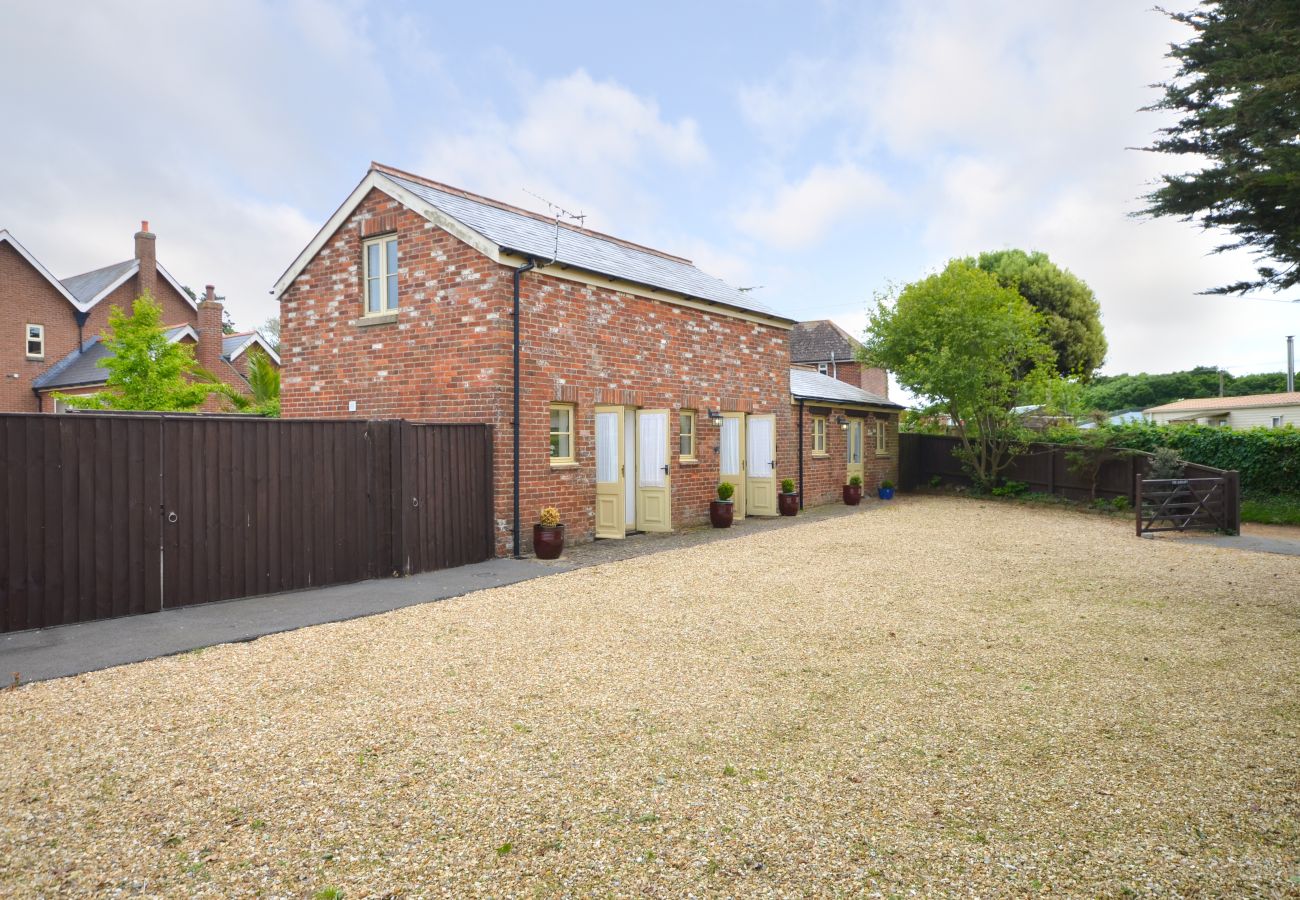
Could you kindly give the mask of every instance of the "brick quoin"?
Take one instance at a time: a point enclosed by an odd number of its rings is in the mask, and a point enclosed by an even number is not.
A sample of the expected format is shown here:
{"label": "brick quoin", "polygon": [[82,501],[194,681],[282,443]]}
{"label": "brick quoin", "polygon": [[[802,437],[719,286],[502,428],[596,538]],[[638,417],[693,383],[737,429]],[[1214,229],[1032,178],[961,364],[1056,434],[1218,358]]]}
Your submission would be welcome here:
{"label": "brick quoin", "polygon": [[[494,427],[498,552],[510,549],[512,434],[512,267],[495,262],[376,189],[363,200],[281,296],[282,413],[287,417],[403,417],[415,420],[488,423]],[[778,435],[779,477],[795,477],[786,328],[646,298],[610,286],[590,285],[535,270],[523,275],[521,286],[521,513],[526,547],[541,507],[559,507],[572,540],[591,539],[594,529],[594,405],[618,404],[670,411],[673,527],[703,522],[719,481],[719,429],[707,417],[708,409],[774,414]],[[362,319],[362,238],[382,231],[395,232],[399,242],[399,308],[394,323],[371,325]],[[575,465],[553,468],[549,455],[549,406],[556,401],[575,403]],[[697,462],[681,461],[678,455],[679,410],[697,410]]]}

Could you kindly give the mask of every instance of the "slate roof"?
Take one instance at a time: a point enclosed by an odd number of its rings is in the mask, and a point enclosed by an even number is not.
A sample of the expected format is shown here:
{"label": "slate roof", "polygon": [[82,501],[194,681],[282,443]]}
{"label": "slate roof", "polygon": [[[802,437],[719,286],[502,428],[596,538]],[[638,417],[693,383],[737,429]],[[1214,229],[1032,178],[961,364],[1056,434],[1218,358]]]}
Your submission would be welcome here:
{"label": "slate roof", "polygon": [[1300,405],[1300,392],[1280,393],[1188,399],[1148,408],[1143,412],[1187,412],[1213,410],[1223,410],[1264,407]]}
{"label": "slate roof", "polygon": [[690,261],[595,232],[560,224],[557,250],[555,221],[447,186],[441,186],[377,165],[375,170],[440,211],[496,244],[499,249],[545,261],[555,257],[557,263],[593,272],[780,319],[786,319],[750,295],[696,268]]}
{"label": "slate roof", "polygon": [[[99,364],[111,354],[98,335],[87,340],[79,350],[75,350],[37,376],[32,383],[33,387],[41,390],[64,389],[74,387],[96,385],[106,383],[109,371]],[[192,332],[194,327],[187,325],[171,327],[166,332],[169,341],[176,341],[188,330]]]}
{"label": "slate roof", "polygon": [[134,258],[60,280],[64,287],[82,303],[88,303],[110,285],[130,272],[138,266],[138,261]]}
{"label": "slate roof", "polygon": [[795,323],[790,333],[791,362],[812,363],[834,360],[841,361],[853,361],[862,344],[837,325],[829,320],[816,320]]}
{"label": "slate roof", "polygon": [[902,409],[901,405],[837,379],[807,369],[794,368],[790,369],[790,388],[792,396],[795,400],[816,400],[862,404]]}

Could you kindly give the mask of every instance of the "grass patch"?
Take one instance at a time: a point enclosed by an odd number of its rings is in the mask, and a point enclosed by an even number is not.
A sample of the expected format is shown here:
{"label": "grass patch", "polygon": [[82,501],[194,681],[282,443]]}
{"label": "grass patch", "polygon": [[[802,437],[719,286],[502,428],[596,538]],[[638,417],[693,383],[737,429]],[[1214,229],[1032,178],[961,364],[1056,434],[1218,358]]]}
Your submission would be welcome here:
{"label": "grass patch", "polygon": [[1281,495],[1262,496],[1256,495],[1243,497],[1241,508],[1241,521],[1246,522],[1280,525],[1300,525],[1300,495]]}

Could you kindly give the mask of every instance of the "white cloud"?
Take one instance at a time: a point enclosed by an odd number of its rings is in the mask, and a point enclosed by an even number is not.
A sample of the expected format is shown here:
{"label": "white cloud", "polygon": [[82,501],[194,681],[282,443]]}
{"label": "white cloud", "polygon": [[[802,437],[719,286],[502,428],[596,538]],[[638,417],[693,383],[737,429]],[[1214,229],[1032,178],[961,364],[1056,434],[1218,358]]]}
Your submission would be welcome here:
{"label": "white cloud", "polygon": [[875,212],[892,199],[889,189],[878,176],[851,163],[832,166],[816,165],[799,182],[782,185],[762,201],[753,204],[735,217],[736,225],[750,236],[784,249],[793,249],[809,245],[821,238],[839,222]]}

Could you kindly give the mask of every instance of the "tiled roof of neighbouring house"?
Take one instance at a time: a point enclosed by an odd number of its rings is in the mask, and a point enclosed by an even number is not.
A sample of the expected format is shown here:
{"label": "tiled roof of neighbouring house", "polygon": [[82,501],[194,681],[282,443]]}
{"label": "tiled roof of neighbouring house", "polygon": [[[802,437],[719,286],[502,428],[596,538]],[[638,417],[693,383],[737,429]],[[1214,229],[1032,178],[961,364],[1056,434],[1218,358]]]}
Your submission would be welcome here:
{"label": "tiled roof of neighbouring house", "polygon": [[109,286],[135,271],[138,266],[138,260],[130,259],[61,280],[62,284],[82,303],[89,303]]}
{"label": "tiled roof of neighbouring house", "polygon": [[790,390],[794,399],[831,401],[870,405],[902,409],[901,405],[837,379],[807,369],[791,368],[790,373]]}
{"label": "tiled roof of neighbouring house", "polygon": [[699,270],[690,261],[595,232],[561,224],[557,246],[555,221],[493,200],[377,165],[374,170],[442,212],[496,244],[502,250],[547,261],[553,258],[560,264],[776,318],[785,319],[745,292]]}
{"label": "tiled roof of neighbouring house", "polygon": [[830,320],[816,320],[796,323],[790,332],[791,361],[797,363],[812,363],[834,360],[842,362],[854,361],[862,344]]}
{"label": "tiled roof of neighbouring house", "polygon": [[[33,387],[40,390],[64,389],[102,384],[107,380],[108,370],[99,364],[111,354],[98,335],[85,342],[81,348],[72,352],[35,378],[32,383]],[[197,337],[191,325],[179,325],[168,329],[166,333],[168,340],[173,342],[188,334],[192,337]]]}
{"label": "tiled roof of neighbouring house", "polygon": [[1145,413],[1162,412],[1188,412],[1210,410],[1224,410],[1263,407],[1300,405],[1300,392],[1278,393],[1222,397],[1199,398],[1182,400],[1145,409]]}

